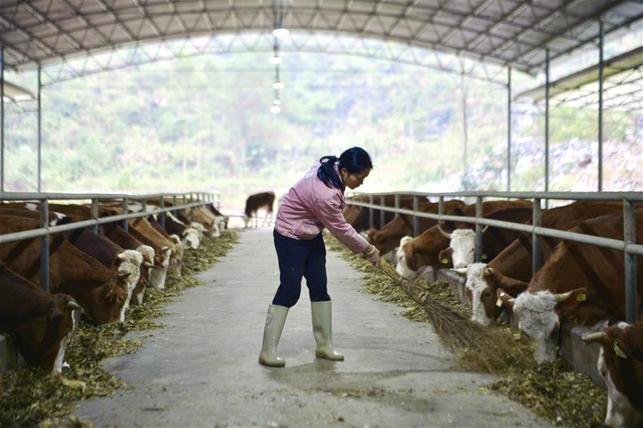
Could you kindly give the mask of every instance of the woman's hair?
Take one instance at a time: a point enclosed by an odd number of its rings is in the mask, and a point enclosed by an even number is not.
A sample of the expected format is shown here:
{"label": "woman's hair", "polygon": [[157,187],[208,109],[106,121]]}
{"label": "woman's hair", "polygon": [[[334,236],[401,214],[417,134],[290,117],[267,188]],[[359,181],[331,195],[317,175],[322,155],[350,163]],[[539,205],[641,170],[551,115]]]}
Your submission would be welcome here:
{"label": "woman's hair", "polygon": [[321,165],[317,172],[317,177],[329,187],[344,189],[344,185],[340,177],[334,167],[337,162],[338,170],[344,168],[350,173],[358,173],[366,169],[372,169],[372,163],[369,154],[363,149],[359,147],[353,147],[343,152],[339,158],[331,155],[322,157],[320,160]]}

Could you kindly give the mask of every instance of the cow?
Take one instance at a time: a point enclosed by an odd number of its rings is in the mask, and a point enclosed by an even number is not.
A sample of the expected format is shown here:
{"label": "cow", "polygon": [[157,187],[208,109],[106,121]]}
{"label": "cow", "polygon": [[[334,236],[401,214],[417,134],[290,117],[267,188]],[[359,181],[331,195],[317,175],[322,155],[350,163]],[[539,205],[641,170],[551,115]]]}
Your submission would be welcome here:
{"label": "cow", "polygon": [[[401,214],[396,216],[393,220],[386,224],[380,229],[369,229],[367,232],[367,239],[379,250],[381,254],[385,254],[393,250],[397,245],[401,238],[413,232],[413,219],[411,215]],[[418,205],[419,211],[426,213],[438,214],[439,204],[421,200]],[[464,202],[457,200],[450,200],[445,202],[444,207],[444,214],[451,215],[455,208],[464,206]],[[419,233],[437,224],[437,220],[420,217],[418,222],[419,228]]]}
{"label": "cow", "polygon": [[168,267],[168,274],[181,279],[181,267],[184,254],[184,250],[180,238],[176,235],[172,235],[168,234],[161,224],[151,216],[146,219],[155,230],[166,239],[173,243],[173,256]]}
{"label": "cow", "polygon": [[[129,233],[145,244],[153,248],[155,253],[155,260],[154,264],[157,268],[152,269],[150,273],[150,283],[154,288],[161,289],[165,289],[165,282],[170,262],[174,252],[175,243],[165,238],[151,226],[149,222],[143,218],[137,218],[128,220],[129,229]],[[180,266],[175,265],[174,269],[180,269]]]}
{"label": "cow", "polygon": [[[488,263],[474,263],[467,268],[465,288],[472,304],[472,313],[471,320],[483,325],[488,325],[500,316],[503,306],[497,304],[497,289],[500,288],[513,297],[525,290],[532,275],[532,244],[530,235],[521,234],[518,238],[499,253]],[[542,213],[541,226],[549,228],[563,230],[569,229],[581,222],[588,219],[622,210],[622,202],[603,202],[579,201],[571,204],[547,210]],[[555,247],[556,241],[549,238],[541,238],[543,262],[547,260]]]}
{"label": "cow", "polygon": [[622,321],[610,326],[603,331],[586,335],[582,338],[585,343],[597,343],[601,346],[597,362],[597,368],[607,387],[608,401],[604,426],[633,427],[643,426],[643,320],[632,325]]}
{"label": "cow", "polygon": [[[437,269],[442,265],[439,256],[441,251],[449,247],[450,239],[447,234],[443,233],[437,224],[425,231],[417,237],[413,238],[409,237],[405,237],[400,241],[400,245],[396,254],[397,261],[396,270],[402,276],[408,278],[416,278],[425,270],[430,267]],[[504,209],[513,208],[528,207],[531,202],[525,201],[488,201],[483,203],[483,216],[487,217],[490,213]],[[457,215],[471,216],[475,215],[476,205],[468,205],[461,209],[456,209]],[[460,227],[468,223],[461,223],[446,222],[445,227]]]}
{"label": "cow", "polygon": [[[120,272],[113,268],[108,268],[92,257],[75,247],[60,234],[52,239],[50,246],[50,291],[68,294],[74,298],[89,318],[100,324],[118,321],[127,296],[127,284],[130,273]],[[0,258],[8,268],[36,284],[40,283],[39,267],[40,263],[40,239],[29,239],[0,245]],[[10,216],[0,216],[0,235],[38,228],[39,222],[32,219]]]}
{"label": "cow", "polygon": [[155,253],[153,248],[144,244],[135,238],[115,223],[109,223],[101,226],[100,231],[112,241],[121,247],[137,251],[141,254],[143,261],[141,266],[139,279],[128,298],[128,302],[126,308],[131,304],[142,304],[145,292],[150,279],[150,273],[151,269],[162,269],[162,266],[154,266]]}
{"label": "cow", "polygon": [[[370,221],[369,208],[347,204],[343,211],[344,217],[349,224],[359,232],[365,231],[370,228]],[[384,222],[380,223],[380,214],[382,210],[378,209],[373,209],[373,227],[378,228],[382,228],[387,223],[392,221],[395,217],[395,213],[384,210]],[[410,195],[398,195],[399,204],[399,208],[412,209],[414,197]],[[347,202],[352,201],[369,203],[370,199],[369,195],[355,195],[347,199]],[[384,195],[384,206],[389,207],[395,207],[395,195]],[[417,203],[421,206],[428,199],[420,196]],[[379,195],[373,198],[373,204],[380,204],[381,202]]]}
{"label": "cow", "polygon": [[[510,307],[518,318],[519,328],[536,343],[535,359],[539,362],[554,360],[556,354],[555,343],[560,323],[565,322],[583,325],[593,325],[604,319],[625,319],[624,260],[622,252],[591,245],[562,241],[556,247],[549,259],[530,281],[526,290],[515,298],[505,299],[503,303]],[[623,217],[620,212],[591,219],[580,223],[569,231],[572,232],[618,239],[623,239]],[[638,209],[636,213],[637,242],[643,242],[643,209]],[[643,295],[643,264],[638,263],[637,307]]]}
{"label": "cow", "polygon": [[10,335],[14,340],[20,353],[29,366],[39,367],[47,372],[60,375],[64,358],[65,348],[75,327],[74,311],[81,309],[72,297],[65,294],[50,294],[41,290],[21,276],[13,272],[5,266],[0,263],[0,328],[0,332]]}
{"label": "cow", "polygon": [[176,235],[181,237],[181,244],[184,249],[197,249],[200,244],[199,232],[193,227],[188,226],[179,220],[173,215],[167,212],[165,220],[165,230],[167,233]]}
{"label": "cow", "polygon": [[275,197],[275,193],[270,191],[264,192],[253,194],[247,197],[245,204],[244,212],[245,218],[244,216],[245,227],[247,228],[249,223],[253,216],[255,217],[255,227],[257,227],[257,211],[262,208],[266,209],[267,213],[264,219],[264,225],[272,219],[273,208]]}

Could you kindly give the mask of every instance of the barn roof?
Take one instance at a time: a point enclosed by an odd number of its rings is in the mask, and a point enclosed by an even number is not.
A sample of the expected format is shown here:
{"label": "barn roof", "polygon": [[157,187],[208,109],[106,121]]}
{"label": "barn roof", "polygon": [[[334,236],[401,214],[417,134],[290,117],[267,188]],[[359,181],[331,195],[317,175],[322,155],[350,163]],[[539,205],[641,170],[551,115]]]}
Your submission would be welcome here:
{"label": "barn roof", "polygon": [[507,66],[530,73],[542,70],[545,62],[545,49],[549,49],[551,60],[562,56],[587,43],[594,43],[599,33],[599,18],[603,22],[605,34],[639,20],[643,15],[643,5],[640,1],[625,0],[344,0],[150,0],[4,0],[0,6],[0,43],[5,47],[5,65],[15,69],[23,69],[128,45],[205,35],[271,31],[279,19],[290,31],[310,33],[328,33],[397,42],[411,46],[458,54],[470,58]]}

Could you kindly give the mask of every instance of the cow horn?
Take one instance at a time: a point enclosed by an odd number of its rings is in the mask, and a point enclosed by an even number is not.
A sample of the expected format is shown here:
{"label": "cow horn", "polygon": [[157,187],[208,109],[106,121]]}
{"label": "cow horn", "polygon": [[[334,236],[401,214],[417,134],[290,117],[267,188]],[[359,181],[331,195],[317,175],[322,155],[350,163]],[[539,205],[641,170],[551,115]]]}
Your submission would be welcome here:
{"label": "cow horn", "polygon": [[451,270],[459,274],[467,274],[468,268],[452,268]]}
{"label": "cow horn", "polygon": [[72,310],[77,310],[81,309],[79,305],[74,301],[70,301],[67,303],[67,307]]}
{"label": "cow horn", "polygon": [[573,293],[573,291],[570,291],[565,293],[561,293],[555,294],[553,295],[556,302],[557,303],[561,303],[565,301],[571,297]]}
{"label": "cow horn", "polygon": [[448,239],[451,239],[451,234],[448,233],[443,230],[439,223],[438,222],[437,227],[438,229],[441,234]]}
{"label": "cow horn", "polygon": [[481,233],[483,234],[488,230],[490,226],[488,225],[486,225],[482,228]]}
{"label": "cow horn", "polygon": [[601,343],[605,340],[606,340],[608,336],[605,332],[595,332],[582,336],[582,341],[586,343],[594,343],[598,342]]}
{"label": "cow horn", "polygon": [[154,264],[150,262],[146,261],[142,264],[146,267],[154,267]]}
{"label": "cow horn", "polygon": [[492,275],[494,272],[493,268],[487,267],[485,267],[483,271],[483,274],[486,275]]}

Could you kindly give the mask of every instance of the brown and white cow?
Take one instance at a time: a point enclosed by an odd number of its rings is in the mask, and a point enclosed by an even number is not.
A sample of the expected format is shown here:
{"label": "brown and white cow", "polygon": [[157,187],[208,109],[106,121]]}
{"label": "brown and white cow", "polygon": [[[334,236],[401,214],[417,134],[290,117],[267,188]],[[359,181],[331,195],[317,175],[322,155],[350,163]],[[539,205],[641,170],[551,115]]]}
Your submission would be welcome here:
{"label": "brown and white cow", "polygon": [[267,213],[264,222],[264,226],[272,217],[273,209],[275,198],[275,193],[270,191],[266,192],[262,192],[251,195],[247,197],[244,210],[244,215],[245,227],[248,227],[248,225],[253,216],[255,217],[255,228],[257,225],[257,211],[262,208],[266,209]]}
{"label": "brown and white cow", "polygon": [[[349,224],[359,232],[365,231],[370,228],[369,221],[369,209],[364,207],[346,204],[343,213],[344,217]],[[381,214],[381,209],[373,209],[373,226],[378,229],[384,227],[385,224],[392,221],[395,217],[395,213],[384,211],[384,222],[380,224]],[[411,209],[413,206],[413,196],[409,195],[399,195],[399,204],[400,208]],[[357,195],[347,198],[347,201],[354,201],[368,203],[370,199],[368,195]],[[384,206],[389,207],[395,207],[395,195],[384,195]],[[381,203],[379,196],[375,196],[373,203],[377,205]],[[426,201],[426,198],[419,197],[419,207]]]}
{"label": "brown and white cow", "polygon": [[184,249],[197,249],[200,244],[200,239],[198,231],[193,227],[186,225],[170,213],[167,212],[165,222],[165,231],[169,234],[173,234],[181,237],[181,243]]}
{"label": "brown and white cow", "polygon": [[180,278],[181,276],[181,267],[184,254],[184,248],[178,235],[170,235],[157,220],[150,216],[147,220],[154,230],[155,230],[166,239],[173,243],[173,255],[168,268],[168,274]]}
{"label": "brown and white cow", "polygon": [[601,346],[597,363],[598,370],[606,385],[608,394],[608,402],[604,425],[612,427],[638,427],[643,426],[643,320],[632,325],[622,322],[613,325],[601,332],[594,333],[584,336],[583,340],[587,343],[597,343]]}
{"label": "brown and white cow", "polygon": [[[62,236],[53,236],[50,248],[50,291],[68,294],[78,302],[88,317],[100,324],[118,320],[127,296],[127,285],[129,274],[108,268],[97,260],[75,247]],[[13,271],[23,276],[34,283],[39,285],[40,239],[30,239],[0,245],[0,259]],[[38,228],[39,222],[32,219],[9,216],[0,216],[0,234],[5,234]]]}
{"label": "brown and white cow", "polygon": [[[556,354],[555,341],[560,323],[565,322],[583,325],[593,325],[604,319],[625,319],[624,260],[622,252],[586,244],[564,241],[557,245],[555,250],[543,267],[534,275],[525,292],[507,301],[518,319],[519,328],[529,336],[536,344],[535,358],[538,362],[554,360]],[[623,216],[619,213],[589,219],[569,231],[615,239],[623,239]],[[637,242],[643,242],[643,209],[638,209],[636,213]],[[643,295],[643,265],[638,264],[637,307]]]}
{"label": "brown and white cow", "polygon": [[[416,238],[404,237],[400,242],[400,246],[396,254],[397,260],[396,270],[402,276],[408,278],[417,278],[423,271],[429,267],[436,269],[440,267],[447,267],[442,264],[439,256],[440,252],[448,248],[450,243],[450,236],[442,232],[437,224],[425,231]],[[527,201],[489,201],[483,203],[483,216],[487,217],[490,213],[504,209],[526,207],[530,203]],[[471,216],[475,215],[475,205],[468,205],[458,211],[457,215],[466,216]],[[450,223],[450,227],[462,227],[468,223],[456,224]],[[472,232],[461,232],[463,234]]]}
{"label": "brown and white cow", "polygon": [[[150,273],[150,285],[158,289],[164,289],[169,266],[174,252],[175,243],[167,239],[154,229],[146,219],[142,218],[128,219],[129,233],[145,244],[153,248],[155,253],[155,260],[154,264],[157,268],[152,269]],[[174,263],[174,269],[180,269],[180,265]]]}
{"label": "brown and white cow", "polygon": [[[413,232],[413,217],[402,213],[396,217],[380,229],[369,229],[367,232],[367,239],[379,250],[381,254],[385,254],[393,250],[398,244],[401,238],[410,234]],[[426,213],[438,214],[439,204],[421,200],[418,205],[419,211]],[[464,207],[464,202],[457,200],[450,200],[445,202],[444,206],[445,214],[449,215],[452,214],[456,207]],[[419,218],[419,234],[438,223],[436,220],[425,218]]]}
{"label": "brown and white cow", "polygon": [[80,308],[73,298],[64,294],[50,294],[41,290],[24,278],[0,264],[0,322],[0,332],[10,335],[14,340],[20,353],[29,365],[39,367],[48,372],[61,373],[62,365],[64,358],[65,348],[75,327],[74,312]]}
{"label": "brown and white cow", "polygon": [[[469,266],[466,273],[466,289],[472,303],[472,320],[483,325],[488,325],[500,316],[503,306],[497,304],[497,289],[502,289],[513,298],[526,289],[528,283],[532,276],[532,244],[530,235],[521,234],[518,238],[499,253],[488,263],[476,263]],[[571,204],[547,210],[542,213],[541,226],[561,230],[568,230],[585,220],[607,214],[622,211],[622,202],[603,202],[579,201]],[[542,238],[543,261],[546,262],[553,251],[557,241],[549,238]]]}

